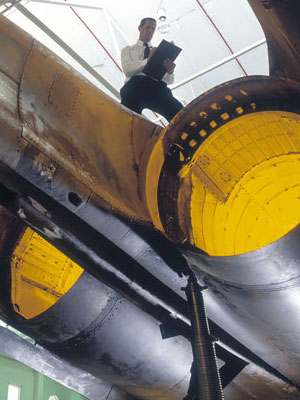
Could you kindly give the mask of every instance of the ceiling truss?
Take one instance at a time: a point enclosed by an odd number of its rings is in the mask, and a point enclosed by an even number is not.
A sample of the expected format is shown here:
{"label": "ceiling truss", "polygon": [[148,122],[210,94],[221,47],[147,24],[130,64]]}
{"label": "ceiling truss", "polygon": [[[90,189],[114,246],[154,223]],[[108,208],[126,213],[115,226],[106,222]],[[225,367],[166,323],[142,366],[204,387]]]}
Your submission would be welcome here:
{"label": "ceiling truss", "polygon": [[[27,0],[26,4],[29,2],[45,4],[56,6],[68,7],[73,11],[102,47],[108,56],[116,66],[121,74],[120,50],[118,46],[114,32],[113,27],[118,31],[129,45],[132,44],[128,36],[108,10],[104,7],[98,6],[92,6],[85,4],[64,2],[53,0]],[[6,7],[1,13],[5,13],[14,7],[25,16],[45,33],[69,55],[113,95],[116,99],[120,99],[119,91],[105,79],[102,75],[98,73],[96,69],[99,65],[92,66],[88,63],[47,26],[24,6],[21,4],[21,0],[0,0],[0,13],[2,6]],[[201,0],[195,0],[208,20],[213,26],[230,52],[231,55],[189,76],[177,83],[170,86],[171,91],[189,84],[190,86],[194,80],[210,72],[231,61],[235,60],[238,64],[243,75],[248,75],[238,58],[241,56],[266,43],[265,39],[256,42],[239,51],[234,53],[232,49],[219,29],[200,1]],[[73,8],[83,8],[103,11],[105,17],[108,25],[117,56],[117,61],[112,55],[103,45],[86,23],[77,13]],[[156,118],[155,122],[160,121],[162,118]],[[185,103],[188,102],[183,99]],[[193,89],[191,85],[192,93]]]}

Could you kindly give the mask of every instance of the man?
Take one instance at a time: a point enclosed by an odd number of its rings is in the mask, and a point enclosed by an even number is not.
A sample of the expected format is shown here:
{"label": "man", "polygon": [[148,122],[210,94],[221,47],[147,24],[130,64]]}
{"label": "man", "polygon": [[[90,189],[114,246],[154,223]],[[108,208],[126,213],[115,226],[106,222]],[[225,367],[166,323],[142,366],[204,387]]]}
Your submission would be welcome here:
{"label": "man", "polygon": [[142,19],[138,28],[139,32],[139,39],[135,45],[125,47],[121,53],[121,59],[123,71],[126,77],[125,84],[121,89],[121,103],[131,109],[140,114],[145,107],[160,114],[170,121],[173,117],[183,106],[178,100],[174,98],[171,91],[166,85],[174,82],[174,74],[175,64],[169,59],[164,60],[163,64],[167,71],[162,80],[158,81],[143,74],[143,69],[154,53],[157,48],[152,48],[150,43],[156,28],[156,20],[152,18],[147,18]]}

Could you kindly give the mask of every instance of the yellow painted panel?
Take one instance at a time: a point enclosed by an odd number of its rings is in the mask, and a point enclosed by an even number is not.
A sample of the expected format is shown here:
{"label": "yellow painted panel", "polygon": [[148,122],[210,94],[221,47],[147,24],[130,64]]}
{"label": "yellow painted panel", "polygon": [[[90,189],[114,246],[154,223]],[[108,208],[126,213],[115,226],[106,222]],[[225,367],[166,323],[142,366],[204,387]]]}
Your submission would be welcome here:
{"label": "yellow painted panel", "polygon": [[240,254],[260,248],[280,238],[297,225],[300,221],[299,207],[300,199],[300,116],[289,112],[267,111],[239,117],[222,126],[209,136],[197,150],[192,160],[184,169],[184,173],[180,174],[181,179],[192,183],[188,189],[186,184],[181,187],[192,191],[190,205],[178,203],[179,213],[181,207],[189,207],[191,221],[189,226],[181,226],[188,240],[211,255],[219,256]]}
{"label": "yellow painted panel", "polygon": [[15,311],[21,314],[24,318],[29,319],[34,317],[45,311],[58,301],[76,282],[82,273],[83,269],[29,228],[27,228],[16,246],[12,255],[11,264],[12,286],[12,301]]}

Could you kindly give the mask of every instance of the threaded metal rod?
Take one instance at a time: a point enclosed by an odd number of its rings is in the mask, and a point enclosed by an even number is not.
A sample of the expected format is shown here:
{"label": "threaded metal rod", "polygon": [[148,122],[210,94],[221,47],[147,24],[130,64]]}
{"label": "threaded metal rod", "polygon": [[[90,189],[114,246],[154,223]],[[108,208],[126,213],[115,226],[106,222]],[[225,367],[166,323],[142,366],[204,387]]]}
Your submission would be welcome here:
{"label": "threaded metal rod", "polygon": [[217,364],[214,341],[210,334],[204,303],[203,295],[202,292],[204,288],[199,285],[195,277],[191,274],[186,288],[186,292],[189,308],[192,332],[192,347],[196,372],[198,400],[224,400],[223,396],[221,382]]}

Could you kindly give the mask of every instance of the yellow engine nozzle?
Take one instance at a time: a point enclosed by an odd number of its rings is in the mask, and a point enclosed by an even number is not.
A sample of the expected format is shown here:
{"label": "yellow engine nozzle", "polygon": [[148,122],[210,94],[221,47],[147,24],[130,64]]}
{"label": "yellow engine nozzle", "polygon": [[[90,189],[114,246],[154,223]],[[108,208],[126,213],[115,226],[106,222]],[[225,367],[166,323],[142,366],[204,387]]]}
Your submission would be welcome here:
{"label": "yellow engine nozzle", "polygon": [[[228,256],[240,254],[258,249],[280,238],[296,226],[300,221],[299,207],[300,203],[300,85],[287,80],[264,77],[253,77],[239,79],[213,89],[191,103],[167,128],[151,164],[157,169],[160,163],[161,171],[157,183],[157,207],[149,207],[157,227],[165,230],[166,234],[175,242],[188,242],[213,256]],[[148,193],[151,198],[151,188],[148,183]]]}
{"label": "yellow engine nozzle", "polygon": [[60,298],[66,294],[77,281],[83,272],[82,268],[50,244],[28,226],[20,236],[13,251],[11,259],[11,277],[12,281],[11,296],[14,310],[25,318],[30,319],[42,313],[54,305]]}

